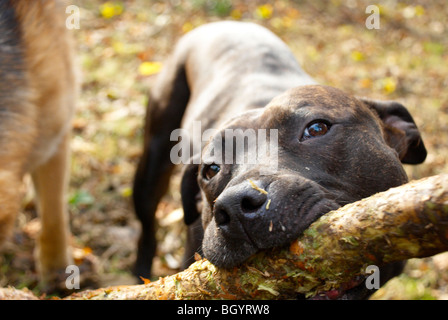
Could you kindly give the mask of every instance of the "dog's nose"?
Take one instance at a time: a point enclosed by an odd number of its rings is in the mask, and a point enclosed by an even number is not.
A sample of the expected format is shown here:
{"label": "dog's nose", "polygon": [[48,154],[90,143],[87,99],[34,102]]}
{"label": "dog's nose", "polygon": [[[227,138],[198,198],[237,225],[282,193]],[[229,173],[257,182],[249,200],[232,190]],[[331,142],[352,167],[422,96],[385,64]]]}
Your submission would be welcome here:
{"label": "dog's nose", "polygon": [[218,227],[228,225],[233,222],[239,223],[249,215],[256,213],[261,209],[267,200],[266,191],[258,187],[254,189],[254,183],[251,184],[247,182],[232,187],[222,193],[217,200],[214,207],[215,221]]}

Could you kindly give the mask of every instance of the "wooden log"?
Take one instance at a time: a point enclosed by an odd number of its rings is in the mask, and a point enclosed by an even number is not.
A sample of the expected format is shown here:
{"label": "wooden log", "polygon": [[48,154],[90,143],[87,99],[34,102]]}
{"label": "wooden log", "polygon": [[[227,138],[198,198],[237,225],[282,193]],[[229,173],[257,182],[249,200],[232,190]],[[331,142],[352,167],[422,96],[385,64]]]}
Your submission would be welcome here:
{"label": "wooden log", "polygon": [[[182,272],[162,278],[155,282],[141,285],[112,287],[75,293],[65,298],[69,300],[84,299],[94,300],[99,299],[117,300],[138,299],[142,300],[163,299],[294,299],[300,294],[311,296],[343,287],[348,287],[365,274],[367,265],[382,266],[386,264],[413,258],[427,257],[448,250],[448,175],[444,174],[410,182],[410,183],[378,194],[327,213],[312,224],[301,237],[288,246],[261,251],[240,266],[230,269],[217,268],[205,259],[201,259]],[[1,297],[11,298],[12,291],[10,290]]]}
{"label": "wooden log", "polygon": [[0,288],[0,300],[38,300],[38,299],[32,292],[27,289],[20,290],[12,287],[7,287],[9,288]]}
{"label": "wooden log", "polygon": [[220,269],[203,259],[195,262],[187,269],[180,273],[162,278],[149,284],[130,286],[119,286],[75,293],[65,299],[272,299],[295,299],[299,293],[311,296],[321,292],[347,286],[364,274],[368,265],[382,266],[386,264],[413,258],[426,257],[448,250],[448,175],[440,175],[411,182],[405,185],[383,192],[328,213],[312,224],[299,239],[289,246],[262,251],[253,256],[241,266],[230,269]]}

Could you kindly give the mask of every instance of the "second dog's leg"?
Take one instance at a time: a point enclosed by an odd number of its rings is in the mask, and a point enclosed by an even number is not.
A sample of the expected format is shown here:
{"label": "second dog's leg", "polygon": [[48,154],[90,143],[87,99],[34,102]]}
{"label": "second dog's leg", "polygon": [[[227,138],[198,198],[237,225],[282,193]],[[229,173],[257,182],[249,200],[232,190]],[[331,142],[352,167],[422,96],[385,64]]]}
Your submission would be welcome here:
{"label": "second dog's leg", "polygon": [[73,262],[69,248],[69,225],[68,214],[66,206],[66,194],[68,178],[69,140],[67,135],[62,141],[57,151],[47,162],[36,169],[32,175],[38,198],[38,209],[41,220],[41,232],[38,240],[36,253],[37,253],[38,268],[44,282],[56,277],[59,272],[65,272],[65,267]]}

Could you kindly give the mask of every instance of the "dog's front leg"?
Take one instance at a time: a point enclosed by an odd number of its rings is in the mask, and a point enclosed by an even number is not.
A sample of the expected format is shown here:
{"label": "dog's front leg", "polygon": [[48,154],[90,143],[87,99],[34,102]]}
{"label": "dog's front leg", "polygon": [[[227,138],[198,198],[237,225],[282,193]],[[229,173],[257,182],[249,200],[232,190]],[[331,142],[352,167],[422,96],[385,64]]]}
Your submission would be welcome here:
{"label": "dog's front leg", "polygon": [[54,155],[45,163],[36,169],[32,175],[38,198],[38,210],[41,220],[41,232],[37,243],[36,254],[37,268],[45,284],[57,278],[60,274],[65,272],[66,266],[72,263],[72,258],[69,246],[69,223],[65,197],[68,181],[69,139],[68,134],[63,139]]}

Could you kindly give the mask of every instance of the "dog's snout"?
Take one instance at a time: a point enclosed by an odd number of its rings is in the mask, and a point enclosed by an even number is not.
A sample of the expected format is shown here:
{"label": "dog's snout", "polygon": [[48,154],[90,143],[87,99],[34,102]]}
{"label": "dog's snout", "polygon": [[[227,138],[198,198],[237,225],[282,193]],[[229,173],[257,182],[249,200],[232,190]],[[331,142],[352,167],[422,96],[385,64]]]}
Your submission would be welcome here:
{"label": "dog's snout", "polygon": [[244,183],[237,186],[232,187],[221,194],[215,204],[214,210],[215,220],[218,227],[224,226],[229,224],[232,222],[238,223],[245,219],[247,215],[259,212],[263,207],[266,202],[267,198],[266,194],[265,194],[253,189],[249,183]]}

